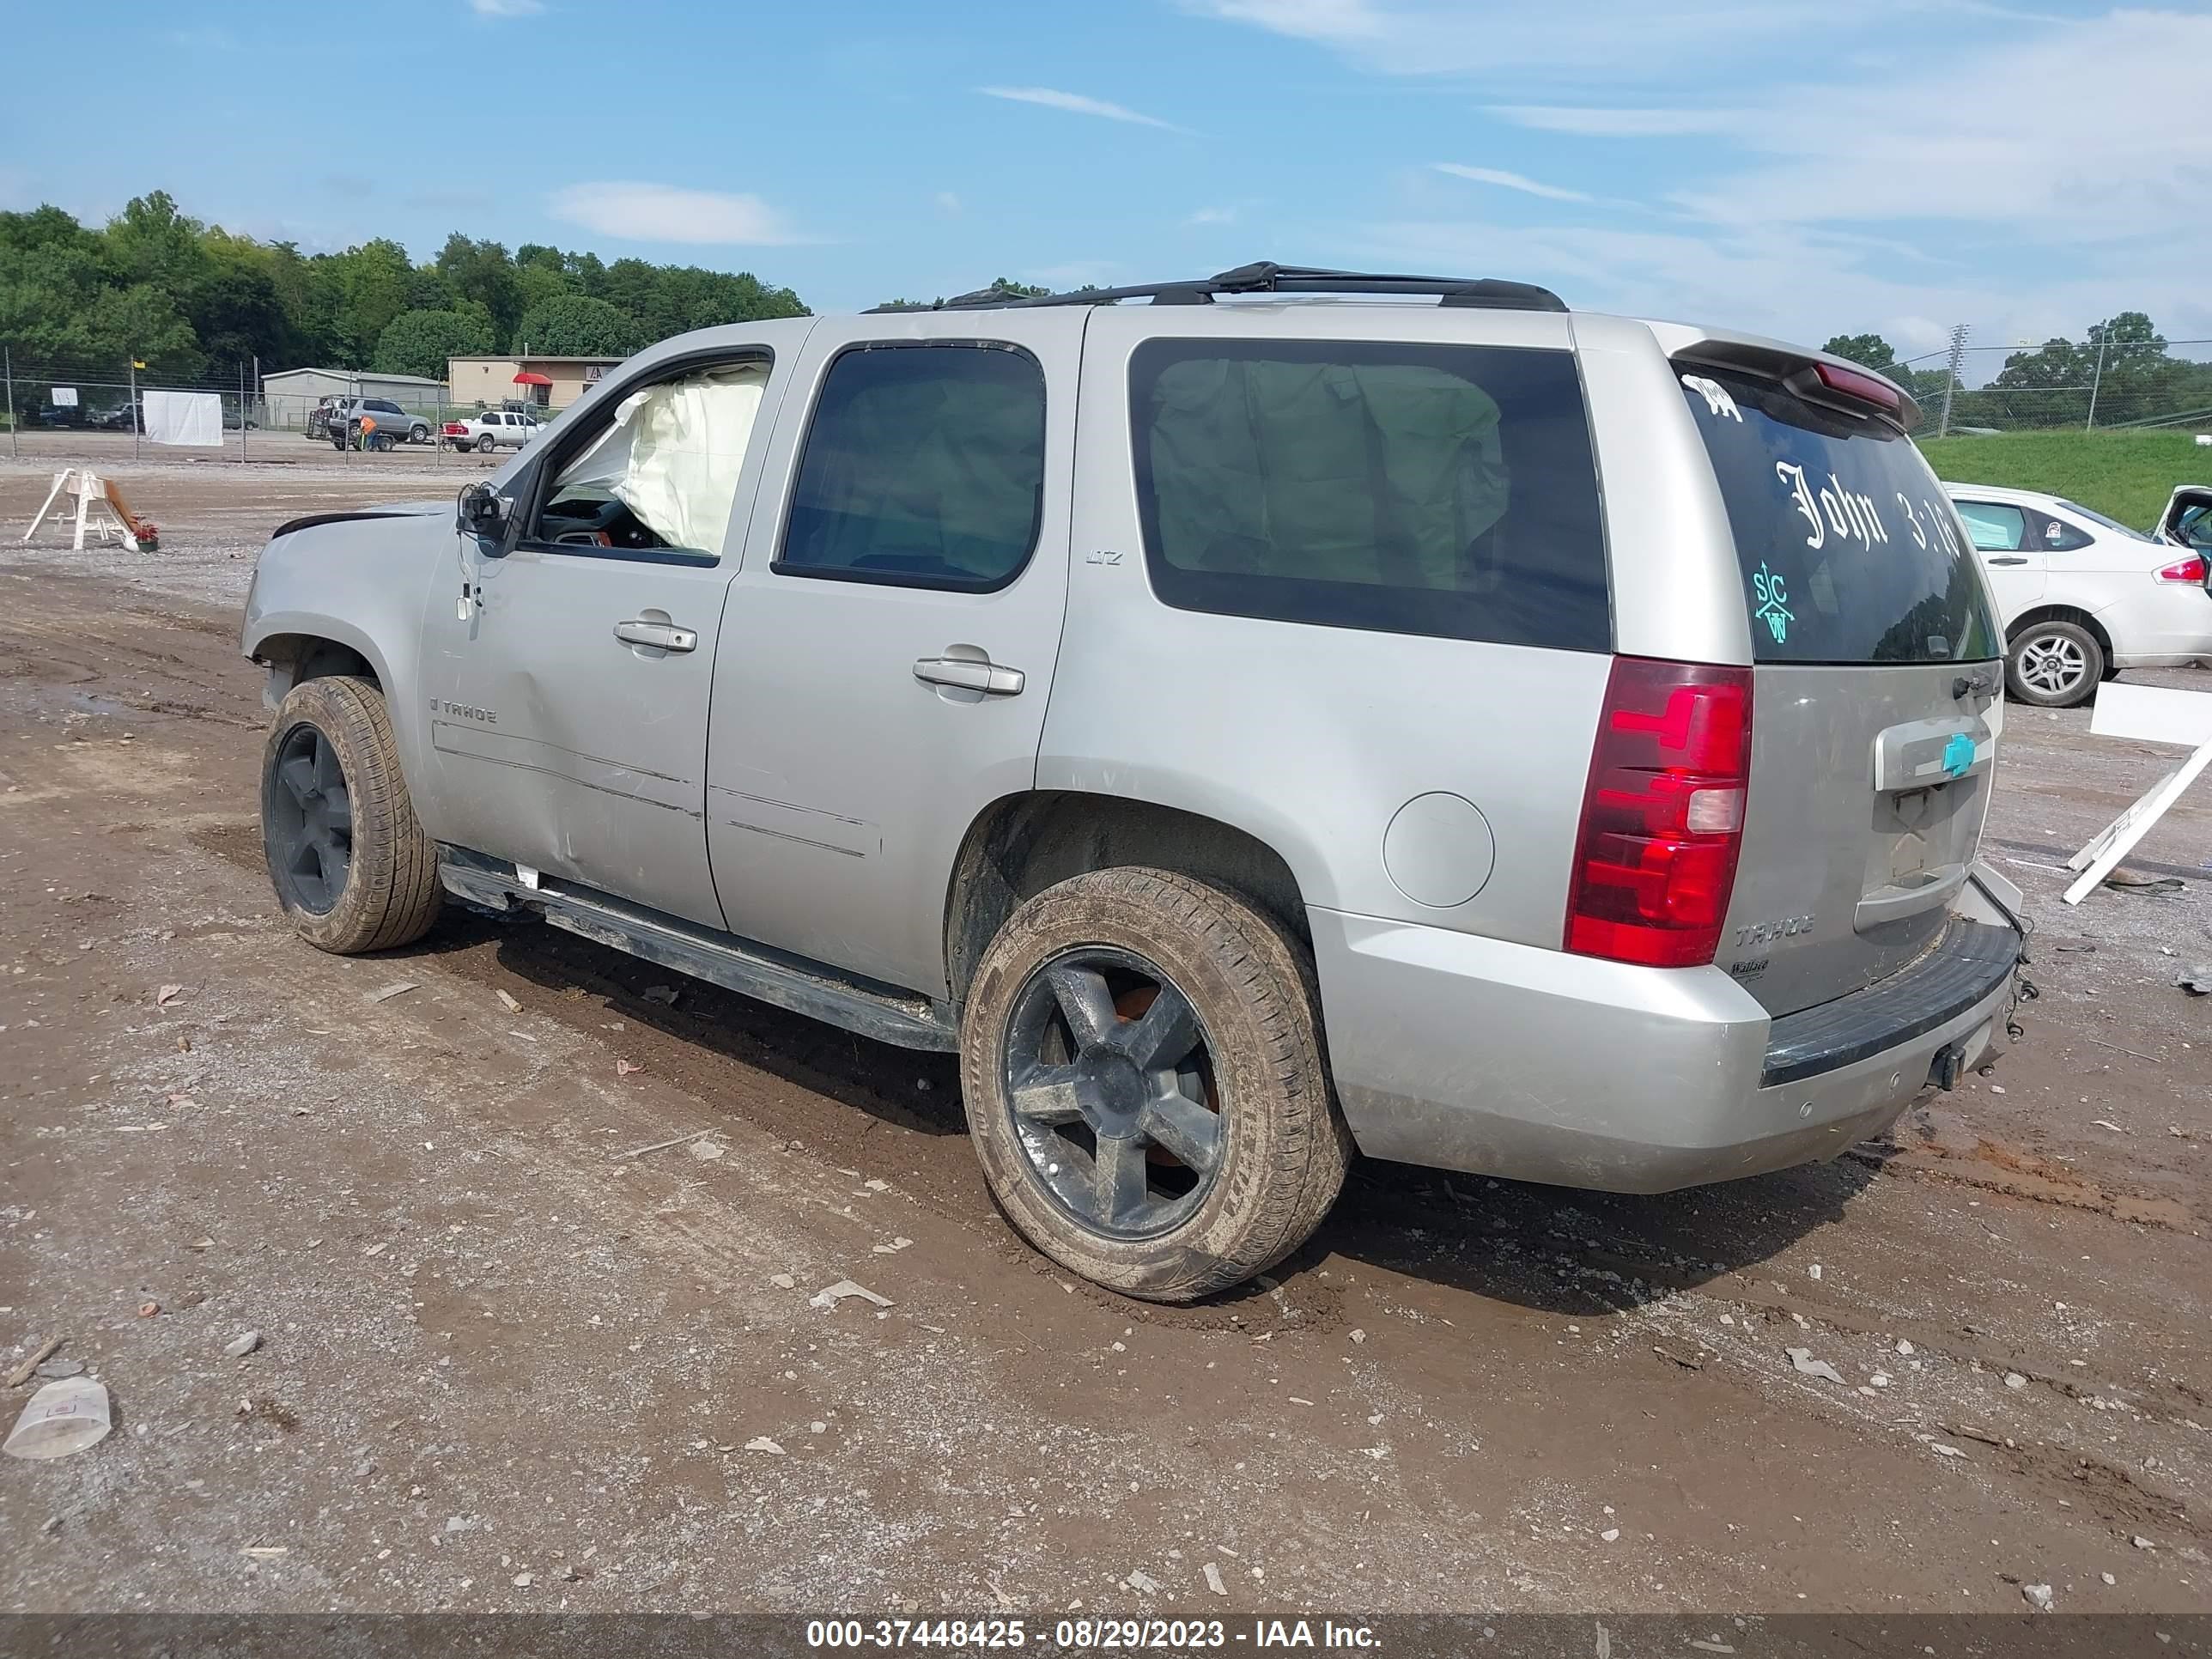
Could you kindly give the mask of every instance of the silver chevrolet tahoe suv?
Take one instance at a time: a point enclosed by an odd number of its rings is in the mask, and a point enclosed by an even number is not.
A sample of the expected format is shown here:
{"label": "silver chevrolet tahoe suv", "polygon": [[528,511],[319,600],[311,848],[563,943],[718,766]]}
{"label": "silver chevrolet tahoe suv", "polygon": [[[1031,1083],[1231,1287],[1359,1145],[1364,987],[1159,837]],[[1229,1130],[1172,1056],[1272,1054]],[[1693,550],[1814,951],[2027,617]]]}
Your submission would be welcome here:
{"label": "silver chevrolet tahoe suv", "polygon": [[1549,292],[1522,285],[1259,266],[1160,287],[723,326],[667,340],[607,375],[548,437],[458,501],[307,519],[279,530],[260,557],[243,630],[275,709],[261,796],[269,868],[305,939],[341,953],[402,947],[431,927],[444,896],[514,911],[889,1043],[958,1052],[967,1118],[992,1193],[1016,1229],[1067,1268],[1134,1297],[1185,1301],[1237,1283],[1293,1251],[1330,1209],[1352,1153],[1573,1187],[1653,1192],[1832,1157],[2004,1045],[2015,997],[2019,894],[1977,860],[2001,720],[2001,636],[1965,530],[1905,432],[1917,411],[1897,386],[1826,355],[1723,331],[1570,312]]}

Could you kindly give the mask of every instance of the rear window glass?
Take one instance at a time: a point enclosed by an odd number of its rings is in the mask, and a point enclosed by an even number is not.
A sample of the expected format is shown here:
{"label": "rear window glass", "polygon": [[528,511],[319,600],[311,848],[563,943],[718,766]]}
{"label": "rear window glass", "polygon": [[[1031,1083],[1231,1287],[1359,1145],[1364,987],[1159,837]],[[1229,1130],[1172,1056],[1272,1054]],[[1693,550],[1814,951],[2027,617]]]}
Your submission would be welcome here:
{"label": "rear window glass", "polygon": [[1156,593],[1176,608],[1316,624],[1591,651],[1611,647],[1605,550],[1588,422],[1573,358],[1563,351],[1380,343],[1155,339],[1133,354],[1131,400],[1136,483],[1149,571]]}
{"label": "rear window glass", "polygon": [[1684,394],[1705,440],[1729,512],[1758,661],[1844,664],[1988,660],[2000,653],[1966,529],[1916,447],[1905,435],[1807,404],[1778,383],[1715,369],[1683,374]]}

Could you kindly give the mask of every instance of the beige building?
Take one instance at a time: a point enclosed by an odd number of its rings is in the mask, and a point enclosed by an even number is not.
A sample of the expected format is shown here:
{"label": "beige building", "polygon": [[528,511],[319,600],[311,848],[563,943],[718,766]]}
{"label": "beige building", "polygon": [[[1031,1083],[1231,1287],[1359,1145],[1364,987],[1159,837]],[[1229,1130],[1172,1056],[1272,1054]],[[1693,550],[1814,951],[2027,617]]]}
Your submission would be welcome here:
{"label": "beige building", "polygon": [[557,410],[569,405],[623,359],[618,357],[470,356],[448,358],[448,398],[458,405],[496,407],[512,401]]}

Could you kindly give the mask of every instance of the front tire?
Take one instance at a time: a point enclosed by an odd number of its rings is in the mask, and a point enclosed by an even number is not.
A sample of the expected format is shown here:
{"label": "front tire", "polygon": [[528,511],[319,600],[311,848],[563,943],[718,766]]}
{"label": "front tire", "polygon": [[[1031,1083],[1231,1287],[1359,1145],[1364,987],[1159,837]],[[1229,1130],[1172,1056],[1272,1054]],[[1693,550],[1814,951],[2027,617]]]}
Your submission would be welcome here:
{"label": "front tire", "polygon": [[970,987],[962,1021],[962,1073],[969,1127],[991,1193],[1015,1229],[1045,1255],[1081,1276],[1132,1297],[1187,1303],[1236,1285],[1295,1250],[1317,1228],[1341,1188],[1352,1149],[1323,1065],[1313,980],[1303,951],[1253,908],[1218,889],[1165,870],[1125,866],[1076,876],[1024,902],[986,949]]}
{"label": "front tire", "polygon": [[2094,634],[2075,623],[2054,618],[2029,624],[2010,642],[2006,672],[2008,689],[2014,699],[2038,707],[2057,708],[2075,707],[2089,700],[2106,675],[2106,663],[2104,651]]}
{"label": "front tire", "polygon": [[442,899],[436,848],[416,820],[401,769],[384,699],[373,684],[356,677],[330,677],[307,681],[293,689],[280,707],[264,750],[261,801],[265,857],[276,896],[301,939],[324,951],[343,956],[398,948],[421,939],[437,919]]}

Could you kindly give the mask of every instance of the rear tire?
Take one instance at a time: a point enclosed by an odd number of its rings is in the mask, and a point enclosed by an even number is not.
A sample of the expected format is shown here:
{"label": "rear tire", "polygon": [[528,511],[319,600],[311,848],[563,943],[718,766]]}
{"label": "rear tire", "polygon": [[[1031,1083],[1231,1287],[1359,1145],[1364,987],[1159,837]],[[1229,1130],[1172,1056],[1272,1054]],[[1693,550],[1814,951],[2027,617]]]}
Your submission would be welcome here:
{"label": "rear tire", "polygon": [[383,697],[372,683],[351,676],[311,679],[294,688],[280,707],[264,750],[261,799],[265,857],[277,897],[301,937],[323,951],[344,955],[398,948],[421,939],[436,921],[442,900],[436,848],[415,817]]}
{"label": "rear tire", "polygon": [[986,949],[969,989],[962,1022],[962,1078],[971,1134],[993,1195],[1015,1229],[1046,1255],[1088,1279],[1133,1297],[1187,1303],[1236,1285],[1296,1250],[1316,1229],[1340,1193],[1353,1150],[1324,1067],[1313,977],[1303,950],[1242,900],[1186,876],[1154,868],[1126,867],[1083,873],[1024,902]]}
{"label": "rear tire", "polygon": [[479,453],[490,454],[495,447],[495,439],[492,434],[485,433],[477,437],[475,447]]}
{"label": "rear tire", "polygon": [[2106,659],[2102,647],[2091,632],[2069,621],[2051,619],[2028,624],[2012,640],[2007,658],[2006,676],[2008,690],[2015,700],[2038,707],[2057,708],[2074,707],[2091,700],[2106,672]]}

